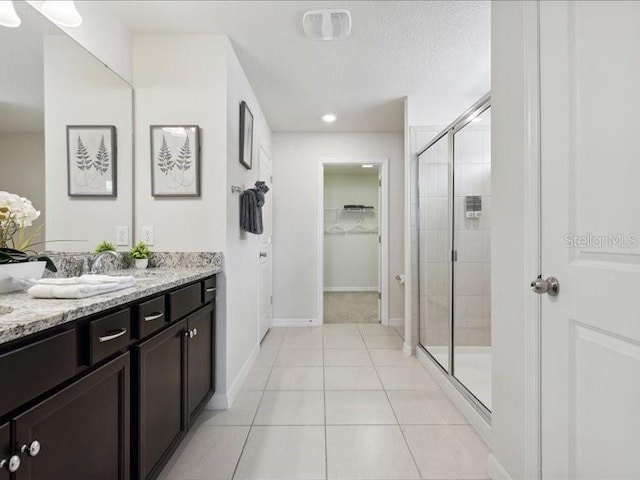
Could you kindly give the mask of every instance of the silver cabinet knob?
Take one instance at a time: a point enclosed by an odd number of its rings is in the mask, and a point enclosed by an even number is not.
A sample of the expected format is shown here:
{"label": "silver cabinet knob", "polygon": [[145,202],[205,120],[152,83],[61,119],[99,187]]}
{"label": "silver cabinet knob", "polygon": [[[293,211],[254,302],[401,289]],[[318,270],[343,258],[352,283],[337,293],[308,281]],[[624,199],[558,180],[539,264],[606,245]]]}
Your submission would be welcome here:
{"label": "silver cabinet knob", "polygon": [[21,461],[19,455],[13,455],[8,459],[4,459],[0,460],[0,469],[5,468],[12,473],[17,471],[21,465]]}
{"label": "silver cabinet knob", "polygon": [[37,456],[40,451],[41,447],[40,443],[37,440],[33,440],[29,445],[22,445],[20,451],[24,453],[28,453],[29,456],[33,457]]}
{"label": "silver cabinet knob", "polygon": [[193,336],[196,336],[197,334],[198,333],[196,328],[194,328],[193,331]]}
{"label": "silver cabinet knob", "polygon": [[559,293],[559,282],[555,277],[551,276],[545,279],[542,278],[542,276],[538,276],[535,280],[531,282],[531,289],[534,293],[539,294],[547,294],[550,296],[557,296]]}

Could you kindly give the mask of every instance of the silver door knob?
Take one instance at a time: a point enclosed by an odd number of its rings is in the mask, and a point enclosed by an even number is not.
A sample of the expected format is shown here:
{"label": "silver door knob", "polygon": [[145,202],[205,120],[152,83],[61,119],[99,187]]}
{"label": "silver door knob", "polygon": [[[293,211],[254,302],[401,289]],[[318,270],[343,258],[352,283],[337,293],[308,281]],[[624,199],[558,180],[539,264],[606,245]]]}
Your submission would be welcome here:
{"label": "silver door knob", "polygon": [[21,461],[19,455],[13,455],[8,459],[4,459],[0,460],[0,469],[5,468],[12,473],[17,471],[21,465]]}
{"label": "silver door knob", "polygon": [[264,258],[268,257],[267,256],[267,252],[266,251],[262,251],[259,253],[259,257]]}
{"label": "silver door knob", "polygon": [[535,280],[531,282],[531,289],[534,293],[542,295],[542,294],[547,294],[554,297],[558,295],[559,291],[559,282],[555,277],[551,276],[545,279],[544,280],[540,274]]}
{"label": "silver door knob", "polygon": [[33,440],[29,445],[22,445],[20,451],[24,453],[28,453],[29,456],[33,457],[37,456],[40,451],[41,447],[40,443],[37,440]]}

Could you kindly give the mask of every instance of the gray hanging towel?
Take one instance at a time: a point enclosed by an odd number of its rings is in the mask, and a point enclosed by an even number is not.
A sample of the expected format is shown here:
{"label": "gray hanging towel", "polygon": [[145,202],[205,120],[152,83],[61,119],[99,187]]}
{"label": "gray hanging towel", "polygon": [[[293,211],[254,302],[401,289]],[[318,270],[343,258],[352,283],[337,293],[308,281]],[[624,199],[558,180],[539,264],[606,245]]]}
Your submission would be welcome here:
{"label": "gray hanging towel", "polygon": [[268,186],[262,181],[257,181],[254,188],[245,190],[241,196],[240,207],[240,226],[244,231],[258,235],[263,233],[262,208],[265,202],[265,195],[269,190]]}

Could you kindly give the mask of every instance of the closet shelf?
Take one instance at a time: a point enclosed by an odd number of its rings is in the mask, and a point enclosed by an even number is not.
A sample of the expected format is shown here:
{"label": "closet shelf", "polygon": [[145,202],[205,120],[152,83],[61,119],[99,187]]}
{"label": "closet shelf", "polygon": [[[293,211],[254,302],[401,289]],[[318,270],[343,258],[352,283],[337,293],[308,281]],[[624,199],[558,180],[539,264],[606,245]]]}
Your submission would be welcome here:
{"label": "closet shelf", "polygon": [[379,210],[376,208],[349,208],[345,209],[345,208],[340,207],[338,208],[324,208],[325,211],[335,211],[356,212],[376,212]]}

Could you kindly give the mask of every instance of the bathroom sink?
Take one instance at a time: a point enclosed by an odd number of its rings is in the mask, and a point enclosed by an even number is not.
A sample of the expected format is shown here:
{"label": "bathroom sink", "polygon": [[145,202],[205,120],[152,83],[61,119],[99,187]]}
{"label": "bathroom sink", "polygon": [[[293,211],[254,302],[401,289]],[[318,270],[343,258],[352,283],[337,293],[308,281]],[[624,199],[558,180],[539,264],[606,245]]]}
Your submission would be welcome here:
{"label": "bathroom sink", "polygon": [[8,306],[0,305],[0,315],[8,314],[13,312],[13,307]]}

